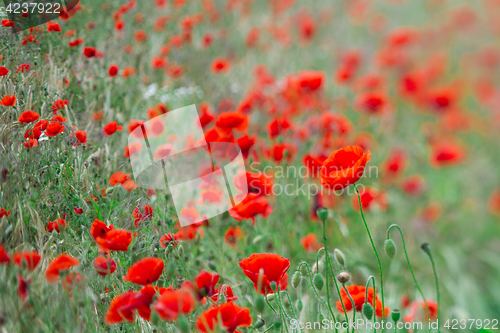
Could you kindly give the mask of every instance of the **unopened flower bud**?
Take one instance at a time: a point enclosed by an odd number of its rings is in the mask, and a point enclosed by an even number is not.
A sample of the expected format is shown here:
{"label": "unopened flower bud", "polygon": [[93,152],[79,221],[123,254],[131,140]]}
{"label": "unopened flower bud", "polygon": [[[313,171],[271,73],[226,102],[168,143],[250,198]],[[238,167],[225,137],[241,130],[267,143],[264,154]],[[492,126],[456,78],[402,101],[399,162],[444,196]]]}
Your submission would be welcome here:
{"label": "unopened flower bud", "polygon": [[300,266],[300,271],[303,276],[307,276],[308,274],[307,266],[305,264]]}
{"label": "unopened flower bud", "polygon": [[372,305],[368,303],[364,303],[362,309],[362,311],[365,317],[369,320],[371,320],[373,316],[374,311]]}
{"label": "unopened flower bud", "polygon": [[273,293],[271,293],[266,296],[268,302],[272,302],[275,298],[275,294]]}
{"label": "unopened flower bud", "polygon": [[107,193],[105,194],[112,194],[114,192],[115,188],[116,187],[110,187],[108,188],[107,188],[105,192]]}
{"label": "unopened flower bud", "polygon": [[263,327],[265,325],[265,321],[261,318],[260,318],[255,322],[254,327],[255,329],[259,329]]}
{"label": "unopened flower bud", "polygon": [[303,303],[300,299],[298,300],[297,301],[296,306],[299,312],[301,312],[303,308]]}
{"label": "unopened flower bud", "polygon": [[345,266],[345,261],[346,263],[345,257],[343,253],[343,252],[338,249],[335,249],[334,252],[334,257],[337,262],[338,263],[342,266]]}
{"label": "unopened flower bud", "polygon": [[323,261],[319,261],[313,265],[312,269],[312,273],[315,274],[322,270],[324,266],[324,262]]}
{"label": "unopened flower bud", "polygon": [[214,262],[210,261],[208,264],[209,268],[215,271],[216,271],[216,266]]}
{"label": "unopened flower bud", "polygon": [[348,272],[344,271],[340,272],[336,277],[338,281],[343,284],[347,283],[351,278],[350,274]]}
{"label": "unopened flower bud", "polygon": [[171,244],[170,243],[167,247],[166,251],[168,252],[166,253],[171,253],[173,250],[173,245]]}
{"label": "unopened flower bud", "polygon": [[263,312],[265,307],[265,303],[264,296],[260,294],[256,296],[255,303],[255,308],[258,313],[262,313]]}
{"label": "unopened flower bud", "polygon": [[393,259],[396,253],[396,246],[392,239],[386,239],[384,246],[385,253],[392,259]]}
{"label": "unopened flower bud", "polygon": [[184,254],[184,250],[182,245],[179,245],[177,249],[178,249],[179,254],[182,255]]}
{"label": "unopened flower bud", "polygon": [[166,270],[166,274],[168,278],[172,278],[175,272],[176,266],[175,268],[175,264],[173,260],[170,260],[167,265]]}
{"label": "unopened flower bud", "polygon": [[277,285],[276,281],[272,281],[270,282],[270,286],[272,290],[273,291],[277,291]]}
{"label": "unopened flower bud", "polygon": [[398,309],[394,309],[391,314],[391,317],[394,322],[397,322],[400,318],[401,315]]}
{"label": "unopened flower bud", "polygon": [[188,322],[184,316],[180,316],[177,321],[178,326],[180,331],[183,333],[190,333],[189,326]]}
{"label": "unopened flower bud", "polygon": [[424,243],[421,245],[421,249],[427,254],[430,255],[430,247],[428,243]]}
{"label": "unopened flower bud", "polygon": [[328,210],[325,208],[318,208],[316,211],[317,216],[323,221],[327,219],[328,217]]}
{"label": "unopened flower bud", "polygon": [[293,276],[292,279],[292,287],[296,289],[299,285],[301,281],[301,275],[299,271],[296,271]]}
{"label": "unopened flower bud", "polygon": [[313,279],[313,283],[316,288],[320,291],[321,291],[324,285],[324,280],[322,276],[318,273],[316,273]]}

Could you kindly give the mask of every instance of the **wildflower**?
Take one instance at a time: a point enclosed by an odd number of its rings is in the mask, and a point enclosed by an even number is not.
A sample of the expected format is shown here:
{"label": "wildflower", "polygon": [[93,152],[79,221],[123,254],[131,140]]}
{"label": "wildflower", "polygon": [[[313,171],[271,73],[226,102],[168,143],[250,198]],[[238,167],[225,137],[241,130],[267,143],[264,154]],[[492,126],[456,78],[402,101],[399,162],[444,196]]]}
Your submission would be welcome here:
{"label": "wildflower", "polygon": [[59,218],[52,222],[49,222],[47,226],[45,228],[47,232],[51,233],[55,230],[58,234],[59,233],[63,230],[64,230],[67,225],[67,222],[63,219]]}
{"label": "wildflower", "polygon": [[16,102],[16,97],[15,95],[9,96],[10,95],[5,95],[0,101],[0,105],[8,107],[10,106],[14,106]]}
{"label": "wildflower", "polygon": [[236,142],[240,148],[243,156],[244,158],[248,158],[250,149],[254,146],[256,141],[256,135],[250,136],[246,134],[237,139]]}
{"label": "wildflower", "polygon": [[21,274],[17,274],[18,280],[18,287],[17,291],[23,302],[26,301],[26,300],[28,296],[28,287],[31,282],[31,279],[25,280],[22,278]]}
{"label": "wildflower", "polygon": [[238,221],[249,219],[255,223],[255,217],[258,215],[262,215],[263,218],[267,218],[272,212],[273,208],[268,202],[267,198],[254,193],[249,193],[241,202],[234,207],[229,210],[229,214]]}
{"label": "wildflower", "polygon": [[[272,281],[276,284],[276,288],[282,284],[282,281],[290,265],[289,259],[280,256],[276,254],[264,253],[266,254],[253,254],[249,257],[239,262],[239,264],[246,276],[252,281],[257,292],[264,294],[275,292],[278,290],[276,289],[272,290],[271,285]],[[261,283],[260,290],[258,290],[259,286],[259,279],[261,279]]]}
{"label": "wildflower", "polygon": [[21,268],[25,267],[29,270],[32,271],[36,268],[40,261],[41,257],[36,251],[23,251],[19,252],[15,252],[13,256],[13,260],[15,264],[16,265]]}
{"label": "wildflower", "polygon": [[[361,204],[363,211],[368,211],[372,208],[374,204],[378,204],[381,211],[385,211],[388,205],[387,200],[386,192],[377,190],[371,187],[367,186],[360,192]],[[355,194],[351,200],[351,205],[354,210],[359,211],[359,199]]]}
{"label": "wildflower", "polygon": [[[406,322],[411,322],[415,321],[417,314],[418,309],[420,308],[426,319],[427,320],[435,320],[437,317],[438,304],[435,302],[431,300],[427,300],[428,310],[428,312],[424,300],[419,300],[421,301],[413,301],[410,305],[410,312],[402,318]],[[430,313],[430,318],[428,318],[428,313]]]}
{"label": "wildflower", "polygon": [[0,78],[1,76],[5,76],[7,75],[9,71],[6,67],[0,66]]}
{"label": "wildflower", "polygon": [[60,25],[58,23],[54,22],[49,22],[47,25],[47,31],[50,32],[60,32],[62,31]]}
{"label": "wildflower", "polygon": [[11,260],[5,248],[1,243],[0,246],[0,265],[6,264],[10,264]]}
{"label": "wildflower", "polygon": [[230,64],[228,60],[223,58],[217,58],[212,62],[211,67],[211,69],[212,73],[217,74],[227,73],[230,69]]}
{"label": "wildflower", "polygon": [[61,110],[64,110],[67,105],[68,105],[68,101],[66,100],[60,99],[56,101],[55,101],[52,106],[51,108],[54,114]]}
{"label": "wildflower", "polygon": [[160,296],[157,300],[152,306],[153,310],[159,315],[161,319],[165,320],[174,321],[182,314],[187,314],[192,311],[195,307],[195,301],[192,296],[190,292],[182,288],[178,290],[167,290],[163,293]]}
{"label": "wildflower", "polygon": [[201,296],[211,297],[215,292],[215,285],[218,283],[219,279],[219,275],[215,273],[215,274],[210,273],[203,270],[199,272],[199,273],[195,278],[194,280],[197,288]]}
{"label": "wildflower", "polygon": [[109,136],[113,135],[116,131],[122,131],[122,126],[117,124],[117,122],[116,121],[112,121],[104,126],[103,131],[104,135]]}
{"label": "wildflower", "polygon": [[71,292],[76,288],[82,291],[85,285],[85,279],[83,275],[77,272],[78,273],[71,273],[67,274],[62,283],[63,289],[64,290],[70,292],[69,297],[73,297]]}
{"label": "wildflower", "polygon": [[56,282],[59,278],[59,274],[63,271],[67,271],[72,267],[77,266],[80,264],[77,259],[67,254],[63,253],[51,261],[45,273],[46,278],[48,282],[52,284]]}
{"label": "wildflower", "polygon": [[68,42],[68,45],[71,47],[76,47],[80,45],[84,42],[84,39],[82,38],[77,38],[73,40]]}
{"label": "wildflower", "polygon": [[107,251],[122,251],[126,252],[128,249],[128,247],[132,241],[132,237],[131,233],[125,230],[121,229],[114,229],[114,228],[108,231],[107,231],[104,237],[97,237],[96,241],[100,249]]}
{"label": "wildflower", "polygon": [[118,295],[112,300],[108,310],[105,316],[105,320],[106,324],[111,325],[120,323],[124,321],[124,320],[133,323],[135,318],[135,310],[141,305],[143,301],[138,293],[130,291]]}
{"label": "wildflower", "polygon": [[39,114],[33,111],[25,111],[19,116],[18,121],[22,124],[24,124],[33,122],[39,119]]}
{"label": "wildflower", "polygon": [[[346,287],[354,302],[354,306],[349,297],[344,289],[342,287],[340,294],[346,311],[351,311],[354,307],[356,311],[362,311],[363,304],[365,303],[365,296],[366,286],[351,285]],[[372,304],[375,308],[375,313],[377,317],[381,318],[383,317],[382,304],[377,295],[376,294],[374,300],[374,293],[373,288],[368,288],[368,294],[367,303]],[[341,301],[337,301],[336,306],[338,310],[342,313],[344,313]],[[389,309],[387,306],[384,311],[385,311],[385,317],[387,317],[389,313]]]}
{"label": "wildflower", "polygon": [[230,226],[226,231],[224,235],[224,240],[230,245],[234,247],[236,246],[238,238],[239,239],[244,238],[245,235],[239,226],[234,227]]}
{"label": "wildflower", "polygon": [[431,147],[431,151],[429,156],[430,164],[435,167],[452,166],[458,164],[464,160],[465,156],[465,152],[463,148],[459,145],[455,143],[451,142],[440,142],[434,143]]}
{"label": "wildflower", "polygon": [[107,258],[103,256],[98,256],[94,261],[94,267],[96,271],[99,275],[104,276],[108,275],[108,273],[111,274],[117,269],[117,265],[115,261],[111,258]]}
{"label": "wildflower", "polygon": [[6,210],[5,208],[0,208],[0,219],[5,216],[7,217],[10,216],[10,210]]}
{"label": "wildflower", "polygon": [[140,207],[135,208],[133,211],[133,216],[135,219],[135,227],[137,228],[139,224],[139,223],[152,218],[153,213],[153,209],[148,205],[146,204],[144,207],[144,212],[141,212],[139,208]]}
{"label": "wildflower", "polygon": [[53,121],[47,125],[47,127],[45,131],[45,135],[49,137],[54,137],[63,132],[65,128],[65,127],[63,124],[62,126],[60,121]]}
{"label": "wildflower", "polygon": [[116,65],[114,64],[110,66],[108,70],[108,75],[111,77],[113,77],[117,75],[119,70],[119,67]]}
{"label": "wildflower", "polygon": [[202,332],[211,332],[218,331],[216,328],[220,325],[223,331],[234,333],[237,327],[249,327],[252,323],[252,319],[248,308],[242,308],[231,302],[229,302],[224,304],[214,307],[202,313],[196,323],[196,328]]}
{"label": "wildflower", "polygon": [[215,304],[219,301],[219,296],[222,296],[228,302],[230,302],[238,299],[238,297],[234,296],[234,294],[232,288],[228,285],[219,285],[215,290],[212,296],[210,297]]}
{"label": "wildflower", "polygon": [[176,248],[178,243],[174,234],[173,233],[170,233],[162,235],[159,241],[160,245],[162,248],[166,248],[170,245],[172,245],[173,248]]}
{"label": "wildflower", "polygon": [[164,263],[162,259],[156,258],[145,258],[135,263],[128,269],[127,273],[123,278],[124,281],[130,282],[142,285],[150,284],[158,280],[162,272],[164,267]]}
{"label": "wildflower", "polygon": [[379,92],[367,92],[358,96],[356,100],[356,107],[360,110],[370,114],[375,114],[373,115],[379,114],[384,111],[388,104],[388,99],[383,93]]}
{"label": "wildflower", "polygon": [[311,233],[310,233],[305,236],[301,238],[300,242],[304,249],[308,252],[316,252],[322,247],[320,243],[318,243],[318,240],[315,234]]}
{"label": "wildflower", "polygon": [[332,190],[340,190],[357,182],[363,174],[366,163],[370,161],[371,157],[371,153],[368,149],[367,153],[363,153],[363,149],[358,146],[348,146],[333,152],[324,162],[320,172],[320,177],[321,185],[326,188]]}

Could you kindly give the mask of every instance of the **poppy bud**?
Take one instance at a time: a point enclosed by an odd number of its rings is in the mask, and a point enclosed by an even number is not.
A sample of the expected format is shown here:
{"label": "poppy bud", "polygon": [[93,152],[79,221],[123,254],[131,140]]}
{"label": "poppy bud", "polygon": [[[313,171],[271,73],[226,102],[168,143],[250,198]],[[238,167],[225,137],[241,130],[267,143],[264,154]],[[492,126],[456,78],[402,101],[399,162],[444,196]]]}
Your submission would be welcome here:
{"label": "poppy bud", "polygon": [[107,193],[105,194],[112,194],[114,192],[115,188],[116,187],[110,187],[108,188],[107,188],[105,192]]}
{"label": "poppy bud", "polygon": [[428,255],[430,255],[430,247],[428,243],[424,243],[421,245],[421,249]]}
{"label": "poppy bud", "polygon": [[166,270],[166,274],[168,278],[170,278],[174,275],[175,271],[175,264],[172,259],[167,265]]}
{"label": "poppy bud", "polygon": [[396,253],[396,248],[395,243],[391,240],[393,239],[386,239],[384,246],[385,253],[392,259],[393,259]]}
{"label": "poppy bud", "polygon": [[365,317],[369,320],[371,320],[373,316],[374,311],[372,305],[368,303],[364,303],[362,309],[362,311]]}
{"label": "poppy bud", "polygon": [[321,291],[324,285],[324,281],[322,276],[318,273],[316,273],[313,279],[313,283],[316,288],[320,291]]}
{"label": "poppy bud", "polygon": [[258,313],[262,313],[263,312],[265,307],[265,303],[264,296],[260,294],[256,296],[255,303],[255,308]]}
{"label": "poppy bud", "polygon": [[328,217],[328,210],[325,208],[318,208],[316,211],[317,216],[323,221],[327,219]]}
{"label": "poppy bud", "polygon": [[262,328],[265,324],[265,321],[261,318],[260,318],[255,322],[254,327],[254,329],[258,329]]}
{"label": "poppy bud", "polygon": [[255,237],[252,242],[254,245],[255,245],[260,242],[263,238],[263,237],[264,236],[260,235],[256,237]]}
{"label": "poppy bud", "polygon": [[345,257],[343,253],[339,249],[335,249],[334,252],[334,257],[337,262],[342,266],[345,266]]}
{"label": "poppy bud", "polygon": [[303,303],[300,299],[298,300],[297,301],[296,306],[299,312],[301,312],[303,308]]}
{"label": "poppy bud", "polygon": [[391,314],[391,317],[394,322],[397,322],[400,318],[401,315],[398,309],[394,309]]}
{"label": "poppy bud", "polygon": [[167,247],[167,253],[171,253],[173,250],[173,245],[171,244],[170,243]]}
{"label": "poppy bud", "polygon": [[271,293],[266,296],[268,302],[272,302],[275,298],[275,294],[273,293]]}
{"label": "poppy bud", "polygon": [[301,281],[301,276],[299,272],[300,271],[296,271],[293,276],[292,279],[292,287],[296,289],[299,285]]}
{"label": "poppy bud", "polygon": [[183,246],[181,245],[179,245],[177,249],[178,249],[179,254],[182,255],[184,254]]}
{"label": "poppy bud", "polygon": [[313,265],[312,270],[313,273],[318,273],[319,271],[323,269],[324,265],[323,261],[319,261]]}
{"label": "poppy bud", "polygon": [[215,271],[216,271],[216,266],[214,262],[210,261],[208,264],[209,268]]}
{"label": "poppy bud", "polygon": [[343,284],[347,283],[349,281],[351,277],[349,273],[344,271],[340,272],[336,277],[338,281]]}
{"label": "poppy bud", "polygon": [[183,333],[188,333],[190,332],[189,327],[189,325],[185,317],[184,316],[180,316],[177,321],[178,326],[180,331]]}
{"label": "poppy bud", "polygon": [[270,286],[272,290],[272,291],[276,291],[277,289],[277,285],[276,281],[272,281],[270,282]]}

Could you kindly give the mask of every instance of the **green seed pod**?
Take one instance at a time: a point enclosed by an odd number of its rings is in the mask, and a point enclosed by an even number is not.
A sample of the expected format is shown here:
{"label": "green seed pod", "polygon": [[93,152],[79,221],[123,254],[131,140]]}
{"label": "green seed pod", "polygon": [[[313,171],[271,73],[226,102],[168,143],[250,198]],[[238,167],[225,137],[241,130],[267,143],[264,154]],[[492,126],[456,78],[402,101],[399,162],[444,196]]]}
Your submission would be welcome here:
{"label": "green seed pod", "polygon": [[324,280],[322,276],[318,273],[316,273],[313,279],[313,283],[316,288],[320,291],[321,291],[324,285]]}
{"label": "green seed pod", "polygon": [[258,313],[262,313],[263,312],[265,307],[265,303],[264,296],[260,294],[256,296],[255,303],[255,308]]}
{"label": "green seed pod", "polygon": [[216,267],[215,263],[211,261],[208,263],[209,268],[215,271],[217,270]]}
{"label": "green seed pod", "polygon": [[296,271],[293,276],[292,279],[292,287],[296,289],[299,285],[301,281],[301,276],[299,271]]}
{"label": "green seed pod", "polygon": [[392,239],[386,239],[384,246],[385,253],[392,259],[393,259],[396,253],[396,246]]}
{"label": "green seed pod", "polygon": [[373,316],[374,312],[372,305],[368,303],[364,303],[362,309],[362,311],[365,317],[369,320],[371,320]]}
{"label": "green seed pod", "polygon": [[327,219],[328,217],[328,210],[325,208],[318,208],[316,211],[317,216],[323,221]]}
{"label": "green seed pod", "polygon": [[254,329],[258,329],[262,328],[265,324],[265,321],[261,318],[260,318],[255,322],[254,327]]}
{"label": "green seed pod", "polygon": [[270,284],[270,286],[273,292],[276,291],[277,291],[277,285],[276,281],[271,281]]}
{"label": "green seed pod", "polygon": [[303,302],[299,299],[298,301],[297,299],[296,306],[299,312],[301,312],[303,308]]}
{"label": "green seed pod", "polygon": [[176,266],[175,268],[175,264],[173,260],[170,260],[167,265],[166,270],[166,274],[168,278],[172,278],[175,272]]}
{"label": "green seed pod", "polygon": [[184,316],[180,316],[177,321],[178,326],[180,331],[183,333],[188,333],[190,332],[189,328],[189,324],[185,317]]}
{"label": "green seed pod", "polygon": [[275,294],[273,293],[271,293],[266,296],[268,302],[272,302],[275,298]]}
{"label": "green seed pod", "polygon": [[334,257],[337,262],[338,263],[342,266],[345,266],[345,262],[346,262],[344,254],[339,249],[335,249],[334,252]]}
{"label": "green seed pod", "polygon": [[398,309],[394,309],[391,314],[391,317],[394,322],[397,322],[400,318],[401,315]]}

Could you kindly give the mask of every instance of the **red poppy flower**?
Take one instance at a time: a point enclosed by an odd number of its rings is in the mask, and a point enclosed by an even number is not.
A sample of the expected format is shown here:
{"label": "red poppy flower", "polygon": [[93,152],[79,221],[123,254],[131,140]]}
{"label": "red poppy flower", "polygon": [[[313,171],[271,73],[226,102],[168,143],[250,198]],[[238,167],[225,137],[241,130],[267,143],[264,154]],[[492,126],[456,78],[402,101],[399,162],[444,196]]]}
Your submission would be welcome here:
{"label": "red poppy flower", "polygon": [[0,66],[0,76],[5,76],[7,75],[9,71],[6,67]]}
{"label": "red poppy flower", "polygon": [[128,158],[132,155],[142,151],[142,147],[141,143],[137,142],[133,142],[135,143],[131,143],[129,146],[125,146],[125,150],[123,154],[124,157]]}
{"label": "red poppy flower", "polygon": [[108,75],[111,77],[113,77],[117,75],[119,71],[119,67],[116,65],[114,64],[110,66],[108,70]]}
{"label": "red poppy flower", "polygon": [[59,218],[52,222],[49,222],[45,229],[46,229],[47,232],[51,233],[55,230],[58,234],[59,233],[63,230],[64,230],[67,225],[67,222],[63,219]]}
{"label": "red poppy flower", "polygon": [[313,177],[319,177],[322,166],[326,158],[323,156],[312,156],[314,155],[308,153],[308,154],[304,155],[302,161],[304,166],[306,166],[308,170],[308,176]]}
{"label": "red poppy flower", "polygon": [[189,291],[182,288],[178,290],[168,290],[164,291],[151,308],[159,315],[161,319],[171,321],[175,321],[180,316],[178,315],[187,314],[193,310],[196,305],[195,301],[193,297]]}
{"label": "red poppy flower", "polygon": [[20,274],[17,274],[18,280],[18,287],[17,291],[23,302],[27,299],[28,295],[28,289],[30,282],[31,284],[31,280],[32,279],[24,280]]}
{"label": "red poppy flower", "polygon": [[[347,286],[347,289],[352,298],[354,302],[354,306],[356,311],[362,311],[363,304],[365,303],[365,295],[366,287],[364,286],[350,285],[352,286]],[[367,302],[374,306],[376,316],[380,318],[388,316],[389,312],[389,308],[385,306],[385,314],[383,315],[382,307],[382,303],[379,299],[377,295],[375,295],[375,301],[374,298],[374,293],[373,288],[368,288],[368,295]],[[344,289],[342,287],[341,292],[341,297],[346,311],[350,311],[353,309],[353,305],[349,297]],[[341,301],[337,301],[336,304],[337,309],[342,313],[344,313]]]}
{"label": "red poppy flower", "polygon": [[60,25],[58,23],[54,22],[49,22],[47,25],[47,31],[50,32],[60,32],[62,31]]}
{"label": "red poppy flower", "polygon": [[46,279],[50,284],[55,283],[59,278],[60,272],[69,270],[72,267],[77,266],[80,264],[77,259],[67,254],[63,253],[51,261],[45,273]]}
{"label": "red poppy flower", "polygon": [[196,328],[203,333],[220,331],[216,329],[220,324],[225,332],[234,333],[237,327],[249,327],[252,323],[252,319],[248,308],[241,308],[232,302],[228,302],[210,309],[201,314],[196,323]]}
{"label": "red poppy flower", "polygon": [[293,124],[288,118],[284,117],[282,118],[276,118],[268,123],[267,126],[267,130],[269,135],[271,139],[273,139],[282,133],[293,129]]}
{"label": "red poppy flower", "polygon": [[109,136],[113,135],[116,131],[122,131],[122,126],[117,124],[117,122],[116,121],[112,121],[104,126],[103,131],[104,135]]}
{"label": "red poppy flower", "polygon": [[299,86],[302,92],[310,92],[315,91],[321,88],[325,79],[325,73],[318,71],[303,71],[298,74],[298,80]]}
{"label": "red poppy flower", "polygon": [[94,261],[94,267],[96,271],[99,275],[104,276],[108,275],[108,273],[111,274],[117,269],[117,265],[115,261],[111,258],[107,258],[103,256],[98,256]]}
{"label": "red poppy flower", "polygon": [[56,101],[55,101],[52,106],[52,110],[55,115],[59,110],[64,110],[67,105],[68,105],[68,101],[66,100],[61,99]]}
{"label": "red poppy flower", "polygon": [[73,40],[68,42],[68,45],[71,47],[76,47],[80,45],[84,42],[84,39],[82,38],[77,38]]}
{"label": "red poppy flower", "polygon": [[130,291],[118,295],[112,300],[110,305],[108,311],[105,316],[105,320],[106,324],[111,325],[120,323],[126,321],[133,323],[135,318],[135,310],[144,303],[143,296],[135,292]]}
{"label": "red poppy flower", "polygon": [[152,207],[146,204],[143,209],[143,210],[138,207],[133,210],[133,216],[135,219],[135,227],[137,228],[140,222],[147,220],[152,218],[153,212],[153,211]]}
{"label": "red poppy flower", "polygon": [[39,119],[39,114],[33,111],[26,111],[22,113],[21,114],[18,119],[18,121],[22,124],[30,123],[35,121]]}
{"label": "red poppy flower", "polygon": [[126,252],[128,249],[128,247],[132,241],[132,237],[131,233],[125,230],[121,229],[114,229],[107,231],[105,237],[99,237],[95,240],[100,248],[105,251],[122,251]]}
{"label": "red poppy flower", "polygon": [[219,285],[221,286],[217,287],[213,295],[210,297],[214,303],[217,303],[220,295],[223,295],[226,301],[229,302],[239,299],[235,296],[234,295],[232,288],[228,285]]}
{"label": "red poppy flower", "polygon": [[370,114],[378,114],[382,113],[388,104],[388,99],[383,93],[379,92],[367,92],[358,96],[356,100],[356,107],[360,110]]}
{"label": "red poppy flower", "polygon": [[495,215],[500,216],[500,189],[496,189],[491,193],[487,204],[488,210],[490,213]]}
{"label": "red poppy flower", "polygon": [[305,236],[301,238],[301,244],[306,251],[307,252],[317,252],[322,246],[318,241],[318,240],[315,234],[311,233],[310,233]]}
{"label": "red poppy flower", "polygon": [[463,148],[459,145],[455,143],[451,142],[440,142],[432,145],[431,148],[430,157],[429,155],[430,164],[435,167],[441,167],[457,165],[463,161],[465,157],[465,152]]}
{"label": "red poppy flower", "polygon": [[14,106],[16,102],[16,97],[15,95],[9,96],[10,95],[5,95],[1,101],[0,100],[0,105],[7,106],[5,107]]}
{"label": "red poppy flower", "polygon": [[248,124],[248,117],[243,114],[239,112],[222,112],[218,117],[216,123],[217,128],[221,129],[225,131],[229,131],[232,129],[236,129],[239,131],[245,130]]}
{"label": "red poppy flower", "polygon": [[1,21],[2,26],[7,27],[15,27],[15,21],[12,21],[8,19],[5,19]]}
{"label": "red poppy flower", "polygon": [[[420,300],[421,301],[413,301],[410,305],[410,312],[402,318],[406,322],[411,322],[415,321],[418,312],[420,312],[426,320],[435,320],[437,317],[438,304],[434,301],[430,300],[427,300],[428,310],[424,301]],[[430,318],[428,317],[430,313]]]}
{"label": "red poppy flower", "polygon": [[90,58],[97,57],[101,57],[103,54],[96,49],[97,48],[91,47],[85,47],[83,53],[85,57]]}
{"label": "red poppy flower", "polygon": [[[289,259],[280,256],[276,254],[264,253],[266,254],[253,254],[249,257],[239,262],[239,264],[245,274],[254,284],[256,291],[265,294],[278,291],[276,290],[272,290],[270,283],[274,281],[277,285],[278,288],[284,276],[290,265]],[[258,288],[259,276],[261,268],[263,273],[261,289],[259,291]]]}
{"label": "red poppy flower", "polygon": [[224,240],[230,245],[234,247],[238,244],[237,243],[238,239],[244,238],[244,234],[240,227],[238,226],[235,227],[229,226],[224,235]]}
{"label": "red poppy flower", "polygon": [[401,149],[393,149],[389,157],[383,165],[383,175],[386,179],[390,180],[395,178],[399,176],[404,170],[406,162],[406,157]]}
{"label": "red poppy flower", "polygon": [[118,172],[113,173],[110,178],[109,181],[110,185],[115,186],[118,184],[122,184],[129,178],[129,174],[126,174],[121,171],[116,171]]}
{"label": "red poppy flower", "polygon": [[32,271],[36,268],[40,261],[41,257],[36,251],[21,251],[23,252],[18,252],[13,254],[13,260],[16,265],[21,268],[25,267],[29,270]]}
{"label": "red poppy flower", "polygon": [[10,216],[10,210],[6,210],[5,208],[0,208],[0,219],[5,216],[7,217]]}
{"label": "red poppy flower", "polygon": [[423,177],[421,175],[417,174],[417,175],[410,176],[403,180],[401,186],[403,190],[406,194],[414,196],[418,196],[422,194],[425,190],[425,181]]}
{"label": "red poppy flower", "polygon": [[323,187],[332,190],[340,190],[357,182],[363,174],[367,162],[369,162],[371,158],[371,152],[368,150],[365,154],[360,146],[348,146],[333,152],[324,162],[320,172],[320,182]]}
{"label": "red poppy flower", "polygon": [[168,246],[168,245],[172,244],[173,248],[176,248],[177,246],[178,241],[177,243],[174,233],[170,233],[166,234],[163,234],[165,235],[161,236],[159,241],[162,248],[167,248]]}
{"label": "red poppy flower", "polygon": [[167,59],[156,56],[155,55],[152,59],[151,63],[151,67],[154,69],[162,69],[166,66],[167,62]]}
{"label": "red poppy flower", "polygon": [[231,216],[238,221],[249,219],[255,223],[255,217],[258,215],[262,215],[263,218],[267,218],[272,212],[273,208],[268,202],[267,198],[254,193],[248,193],[248,195],[237,205],[229,210]]}
{"label": "red poppy flower", "polygon": [[211,65],[211,69],[212,73],[216,74],[227,73],[230,69],[230,64],[228,60],[223,58],[216,58],[212,63]]}
{"label": "red poppy flower", "polygon": [[123,278],[124,281],[130,282],[142,285],[150,284],[158,280],[162,273],[164,267],[164,263],[162,259],[156,258],[145,258],[135,263],[128,269],[127,273]]}
{"label": "red poppy flower", "polygon": [[45,135],[46,135],[49,137],[54,137],[63,132],[65,128],[65,126],[61,125],[61,123],[60,121],[57,121],[49,123],[45,131]]}
{"label": "red poppy flower", "polygon": [[247,133],[237,139],[236,142],[240,148],[243,156],[244,158],[248,158],[250,149],[255,145],[256,140],[256,136],[254,135],[250,137]]}
{"label": "red poppy flower", "polygon": [[[368,186],[360,191],[361,204],[363,211],[370,211],[374,204],[377,204],[381,211],[385,211],[388,205],[387,200],[386,191],[379,191],[374,188]],[[359,212],[360,211],[359,204],[359,199],[357,195],[353,195],[351,199],[351,205],[353,209]]]}
{"label": "red poppy flower", "polygon": [[81,144],[85,144],[87,141],[87,135],[85,131],[77,130],[79,131],[75,131],[75,135],[78,140]]}
{"label": "red poppy flower", "polygon": [[0,245],[0,264],[10,264],[11,260],[5,248],[1,243]]}
{"label": "red poppy flower", "polygon": [[215,273],[215,274],[210,273],[203,270],[199,272],[199,273],[195,278],[194,280],[197,287],[202,296],[206,296],[208,297],[212,296],[215,292],[215,285],[218,283],[219,279],[219,275]]}
{"label": "red poppy flower", "polygon": [[90,233],[96,241],[98,237],[105,238],[107,233],[113,229],[114,229],[113,225],[108,226],[103,222],[99,220],[95,219],[91,227]]}
{"label": "red poppy flower", "polygon": [[[77,272],[78,273],[71,273],[67,274],[62,283],[63,287],[63,290],[70,292],[74,290],[76,288],[79,290],[83,290],[83,289],[85,285],[85,279],[83,275]],[[69,297],[72,297],[72,294],[70,293]]]}

